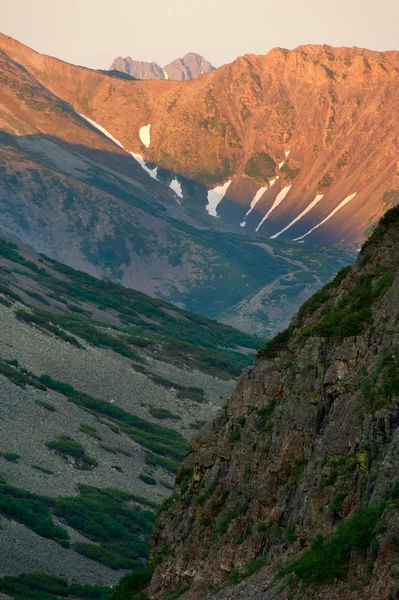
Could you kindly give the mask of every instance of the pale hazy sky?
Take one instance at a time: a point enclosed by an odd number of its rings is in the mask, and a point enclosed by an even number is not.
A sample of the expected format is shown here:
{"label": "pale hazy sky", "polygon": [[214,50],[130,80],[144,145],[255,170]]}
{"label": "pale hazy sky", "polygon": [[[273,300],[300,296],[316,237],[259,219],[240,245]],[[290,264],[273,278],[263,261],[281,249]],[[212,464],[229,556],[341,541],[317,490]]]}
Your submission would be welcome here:
{"label": "pale hazy sky", "polygon": [[158,62],[162,66],[189,51],[195,51],[205,56],[216,66],[233,60],[238,56],[247,53],[265,54],[274,46],[292,48],[300,44],[313,43],[367,47],[376,50],[399,49],[399,0],[197,0],[71,0],[0,0],[0,30],[39,51],[75,63],[95,68],[108,68],[115,57],[129,55],[136,59]]}

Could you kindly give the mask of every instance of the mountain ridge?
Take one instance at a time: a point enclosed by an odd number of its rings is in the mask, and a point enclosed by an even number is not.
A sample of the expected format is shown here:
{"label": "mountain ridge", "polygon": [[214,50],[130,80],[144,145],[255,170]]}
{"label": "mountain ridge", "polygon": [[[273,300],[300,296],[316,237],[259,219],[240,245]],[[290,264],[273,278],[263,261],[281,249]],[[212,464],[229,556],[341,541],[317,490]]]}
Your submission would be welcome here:
{"label": "mountain ridge", "polygon": [[[192,82],[139,82],[116,78],[111,75],[68,65],[26,49],[26,56],[15,40],[8,43],[25,56],[11,58],[6,52],[0,53],[2,94],[0,105],[0,227],[4,233],[60,261],[99,277],[109,277],[125,285],[165,299],[215,318],[219,316],[228,323],[234,323],[242,311],[240,302],[263,289],[260,306],[245,306],[245,319],[239,319],[246,330],[269,335],[285,324],[297,305],[294,295],[303,298],[325,282],[336,269],[352,260],[352,251],[320,248],[315,252],[311,247],[289,246],[271,240],[263,244],[208,215],[204,207],[207,201],[207,188],[157,166],[143,157],[147,147],[140,137],[152,147],[152,131],[144,120],[139,128],[139,145],[133,146],[110,125],[98,122],[87,106],[89,96],[100,101],[103,85],[111,95],[123,91],[126,85],[187,86]],[[76,99],[56,89],[62,80],[69,91],[80,81]],[[276,303],[277,288],[284,291],[284,302]],[[119,121],[116,105],[112,111],[115,123]],[[295,273],[291,279],[280,282],[280,278]]]}
{"label": "mountain ridge", "polygon": [[[398,145],[398,134],[395,116],[399,100],[399,53],[395,51],[379,52],[355,48],[333,48],[329,46],[301,46],[294,50],[273,49],[266,55],[246,55],[203,76],[186,82],[110,80],[106,74],[75,67],[49,57],[43,57],[3,36],[1,46],[54,93],[106,129],[130,151],[141,154],[146,161],[175,175],[182,188],[182,208],[186,213],[194,210],[215,227],[225,227],[257,237],[272,237],[287,241],[352,245],[361,243],[386,209],[393,205],[398,195],[397,159],[394,150]],[[143,127],[151,128],[150,144],[143,144],[139,134]],[[383,146],[377,142],[377,132],[385,140]],[[201,192],[193,193],[193,182]]]}
{"label": "mountain ridge", "polygon": [[185,54],[182,58],[178,58],[172,61],[162,68],[156,62],[135,61],[129,56],[124,58],[121,56],[115,59],[110,66],[109,71],[119,71],[127,74],[137,79],[168,79],[180,81],[190,80],[204,73],[216,70],[207,59],[196,53],[191,52]]}

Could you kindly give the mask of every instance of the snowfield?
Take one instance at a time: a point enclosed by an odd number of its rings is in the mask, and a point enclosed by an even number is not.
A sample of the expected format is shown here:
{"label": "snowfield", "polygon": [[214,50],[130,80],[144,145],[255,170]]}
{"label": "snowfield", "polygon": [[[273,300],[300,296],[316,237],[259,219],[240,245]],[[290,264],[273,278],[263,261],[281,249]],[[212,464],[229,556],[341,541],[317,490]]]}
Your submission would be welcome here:
{"label": "snowfield", "polygon": [[148,125],[142,126],[139,131],[139,136],[142,143],[148,148],[150,145],[151,139],[150,134],[150,130],[151,126],[149,123]]}
{"label": "snowfield", "polygon": [[206,209],[209,215],[214,217],[219,218],[217,211],[217,207],[224,197],[230,184],[231,184],[231,180],[228,180],[224,185],[215,187],[214,189],[208,191],[207,199],[208,203]]}

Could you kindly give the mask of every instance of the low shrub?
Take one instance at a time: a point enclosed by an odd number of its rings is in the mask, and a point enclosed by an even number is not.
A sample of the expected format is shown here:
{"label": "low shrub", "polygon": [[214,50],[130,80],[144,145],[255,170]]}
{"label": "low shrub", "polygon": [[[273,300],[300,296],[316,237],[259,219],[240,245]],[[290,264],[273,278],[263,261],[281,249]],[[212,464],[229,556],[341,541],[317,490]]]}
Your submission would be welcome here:
{"label": "low shrub", "polygon": [[321,535],[316,537],[308,550],[297,560],[287,567],[283,567],[280,571],[281,576],[293,573],[306,585],[326,583],[332,582],[336,579],[345,579],[348,571],[349,561],[353,550],[357,550],[364,558],[375,536],[375,529],[386,506],[386,502],[382,501],[372,506],[359,509],[352,518],[338,523],[335,533],[325,541]]}

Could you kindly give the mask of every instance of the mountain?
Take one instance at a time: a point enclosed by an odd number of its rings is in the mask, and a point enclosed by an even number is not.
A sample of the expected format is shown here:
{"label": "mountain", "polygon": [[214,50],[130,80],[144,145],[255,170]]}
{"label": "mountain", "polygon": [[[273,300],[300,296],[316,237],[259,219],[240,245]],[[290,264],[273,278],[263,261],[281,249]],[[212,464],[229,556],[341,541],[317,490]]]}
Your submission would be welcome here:
{"label": "mountain", "polygon": [[[70,65],[35,52],[3,35],[0,41],[1,86],[0,114],[0,231],[59,261],[98,277],[109,277],[125,286],[168,300],[180,306],[241,327],[247,331],[269,336],[284,327],[301,302],[325,282],[342,266],[352,261],[353,252],[320,247],[316,249],[296,244],[292,246],[269,240],[264,241],[236,233],[208,214],[206,208],[207,188],[144,160],[145,143],[152,145],[152,129],[142,122],[139,130],[142,139],[135,145],[136,131],[125,127],[134,117],[134,99],[128,86],[182,86],[177,82],[140,82]],[[90,106],[92,102],[108,110],[112,122],[98,121]]]}
{"label": "mountain", "polygon": [[340,271],[334,279],[303,305],[288,329],[266,344],[254,364],[242,375],[225,409],[201,431],[176,478],[175,492],[163,505],[152,537],[152,558],[155,571],[147,594],[151,599],[179,597],[185,600],[218,599],[326,598],[330,600],[393,599],[398,597],[399,449],[399,364],[398,360],[399,286],[399,206],[388,211],[368,242],[363,247],[355,264]]}
{"label": "mountain", "polygon": [[182,58],[178,58],[168,64],[163,68],[156,63],[152,62],[135,61],[130,57],[119,57],[115,59],[110,67],[109,71],[119,71],[138,79],[167,79],[181,81],[193,79],[204,73],[210,72],[216,69],[205,58],[196,53],[187,53]]}
{"label": "mountain", "polygon": [[0,556],[0,593],[8,591],[4,576],[19,576],[24,573],[43,573],[81,584],[106,586],[117,583],[123,573],[142,564],[149,551],[148,543],[156,506],[170,494],[176,472],[187,450],[189,441],[232,392],[234,378],[251,362],[253,354],[260,344],[258,339],[221,324],[105,280],[99,280],[0,237]]}
{"label": "mountain", "polygon": [[[232,231],[258,237],[315,244],[354,245],[363,242],[381,215],[398,200],[397,168],[399,52],[377,52],[356,48],[333,48],[329,46],[303,46],[291,51],[277,48],[262,56],[248,55],[188,82],[166,81],[136,81],[78,67],[36,53],[10,38],[1,36],[0,45],[9,64],[4,70],[14,83],[8,91],[13,97],[13,104],[6,105],[4,117],[9,133],[19,129],[17,104],[28,99],[17,87],[9,69],[19,69],[19,76],[34,78],[34,82],[52,94],[104,128],[129,151],[139,154],[173,185],[181,206],[179,213],[201,221],[205,226]],[[32,105],[26,116],[27,120],[37,119]],[[66,136],[58,125],[55,135]]]}

